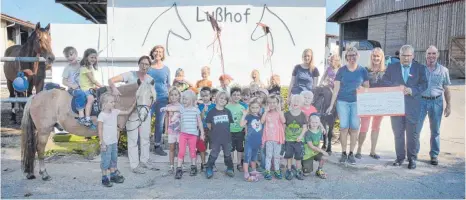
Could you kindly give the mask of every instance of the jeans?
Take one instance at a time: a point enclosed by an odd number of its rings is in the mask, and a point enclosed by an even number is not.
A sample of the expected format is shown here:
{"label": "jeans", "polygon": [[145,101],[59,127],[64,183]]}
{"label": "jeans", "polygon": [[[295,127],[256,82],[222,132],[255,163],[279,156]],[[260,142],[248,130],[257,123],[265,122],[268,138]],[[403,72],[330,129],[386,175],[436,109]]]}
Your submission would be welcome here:
{"label": "jeans", "polygon": [[[417,125],[417,132],[420,134],[423,127],[423,124],[427,114],[429,119],[431,134],[430,141],[430,146],[431,148],[429,153],[431,157],[435,158],[439,155],[440,149],[440,126],[443,113],[443,98],[441,95],[439,98],[431,100],[421,98],[421,108],[419,122]],[[418,146],[417,150],[420,151],[420,146]]]}
{"label": "jeans", "polygon": [[160,145],[162,141],[162,137],[164,124],[165,112],[161,112],[160,109],[167,106],[168,102],[168,97],[163,98],[157,99],[157,100],[153,105],[151,111],[151,117],[153,112],[157,113],[156,114],[156,120],[154,137],[155,139],[155,146],[159,146]]}
{"label": "jeans", "polygon": [[340,121],[340,127],[341,129],[345,129],[349,128],[354,130],[358,130],[360,125],[360,119],[358,115],[357,114],[357,102],[347,102],[338,100],[336,106],[336,107]]}
{"label": "jeans", "polygon": [[117,143],[113,143],[115,144],[106,145],[106,151],[101,151],[101,169],[103,170],[107,170],[111,168],[117,169],[117,164],[118,152]]}

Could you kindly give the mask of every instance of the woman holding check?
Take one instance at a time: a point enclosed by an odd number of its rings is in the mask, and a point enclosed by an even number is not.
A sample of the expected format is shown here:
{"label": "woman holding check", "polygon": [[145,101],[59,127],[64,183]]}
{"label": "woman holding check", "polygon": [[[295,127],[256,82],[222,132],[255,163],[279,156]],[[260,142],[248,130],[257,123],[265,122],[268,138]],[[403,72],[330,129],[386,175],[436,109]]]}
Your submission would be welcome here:
{"label": "woman holding check", "polygon": [[[362,156],[361,153],[362,146],[366,138],[366,135],[368,131],[371,120],[372,118],[371,135],[371,150],[369,156],[375,159],[379,159],[381,157],[375,153],[375,150],[378,138],[381,122],[384,116],[369,116],[367,117],[361,117],[361,125],[359,135],[357,152],[355,156],[357,159],[361,159]],[[382,49],[377,47],[371,52],[370,59],[370,63],[368,68],[369,84],[371,88],[382,87],[382,78],[385,72],[385,59],[384,53]]]}

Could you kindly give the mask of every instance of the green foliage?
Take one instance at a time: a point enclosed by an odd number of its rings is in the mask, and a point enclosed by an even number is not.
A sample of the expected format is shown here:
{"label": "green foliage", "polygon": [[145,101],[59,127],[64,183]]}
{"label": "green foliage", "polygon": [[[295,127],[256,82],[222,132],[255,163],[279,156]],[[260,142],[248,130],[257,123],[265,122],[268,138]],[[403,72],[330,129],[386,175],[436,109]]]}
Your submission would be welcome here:
{"label": "green foliage", "polygon": [[127,150],[128,149],[127,142],[128,141],[127,136],[127,132],[125,131],[120,131],[120,135],[118,143],[118,150],[119,154],[124,154]]}
{"label": "green foliage", "polygon": [[289,90],[288,87],[283,87],[282,85],[280,94],[283,101],[282,104],[283,107],[284,105],[284,112],[288,111],[288,104],[285,102],[287,102],[288,94]]}
{"label": "green foliage", "polygon": [[89,139],[85,139],[85,137],[78,136],[70,134],[64,135],[55,135],[53,139],[54,143],[50,145],[49,149],[44,152],[45,156],[50,156],[58,153],[65,154],[77,154],[82,155],[86,157],[91,158],[96,155],[98,155],[100,151],[99,140],[95,135]]}

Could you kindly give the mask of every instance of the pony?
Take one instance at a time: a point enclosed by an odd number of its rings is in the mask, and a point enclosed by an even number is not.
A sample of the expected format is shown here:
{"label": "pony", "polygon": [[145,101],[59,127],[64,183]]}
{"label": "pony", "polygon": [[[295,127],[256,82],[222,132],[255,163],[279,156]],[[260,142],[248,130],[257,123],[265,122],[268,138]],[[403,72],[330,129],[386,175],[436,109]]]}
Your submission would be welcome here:
{"label": "pony", "polygon": [[[37,151],[40,169],[39,173],[44,181],[51,180],[46,170],[44,162],[44,155],[45,147],[51,132],[52,132],[56,123],[60,125],[67,131],[82,136],[87,137],[99,135],[97,130],[93,130],[79,124],[76,119],[77,114],[72,111],[71,105],[72,97],[67,91],[59,89],[52,89],[43,91],[29,98],[25,106],[23,116],[21,123],[22,134],[21,143],[21,165],[23,172],[27,174],[27,179],[34,179],[35,156]],[[133,84],[129,84],[118,87],[121,95],[115,105],[116,109],[125,110],[130,109],[136,100],[136,105],[132,113],[137,112],[138,116],[138,120],[144,121],[149,113],[151,105],[156,99],[156,95],[154,81],[139,81]],[[122,130],[129,116],[118,116],[118,128]],[[107,91],[100,95],[111,95],[110,87],[106,87]],[[97,117],[92,115],[93,124],[97,124]]]}
{"label": "pony", "polygon": [[[43,57],[46,59],[46,63],[10,62],[5,62],[4,67],[4,73],[7,80],[7,85],[9,92],[9,97],[18,97],[31,96],[33,88],[35,88],[37,94],[44,88],[44,80],[46,76],[46,70],[51,68],[51,64],[56,60],[51,47],[50,24],[48,24],[45,28],[41,28],[40,22],[36,24],[35,29],[23,45],[15,45],[6,49],[4,55],[6,57]],[[29,82],[29,86],[27,90],[27,95],[22,92],[16,92],[13,87],[13,82],[17,75],[21,70],[25,74]],[[15,124],[17,123],[16,114],[15,103],[11,103],[12,107],[11,119]]]}

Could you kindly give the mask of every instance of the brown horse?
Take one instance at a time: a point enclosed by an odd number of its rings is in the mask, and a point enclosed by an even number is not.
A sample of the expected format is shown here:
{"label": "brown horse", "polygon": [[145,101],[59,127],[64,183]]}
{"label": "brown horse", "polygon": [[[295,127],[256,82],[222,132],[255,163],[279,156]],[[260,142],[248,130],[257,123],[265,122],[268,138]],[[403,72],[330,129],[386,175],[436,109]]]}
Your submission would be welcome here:
{"label": "brown horse", "polygon": [[[35,158],[36,150],[38,155],[40,168],[39,172],[43,180],[50,180],[51,178],[46,171],[44,163],[44,155],[45,147],[51,132],[52,132],[56,123],[59,123],[66,130],[77,135],[88,137],[98,135],[97,130],[92,130],[84,126],[80,125],[76,119],[77,115],[72,110],[71,106],[72,96],[66,91],[58,89],[46,90],[37,94],[30,98],[26,104],[21,124],[22,132],[22,145],[21,149],[22,157],[22,168],[27,175],[27,179],[35,179],[34,172]],[[116,102],[116,108],[122,110],[127,110],[136,102],[133,112],[137,112],[139,116],[146,116],[150,109],[151,104],[155,101],[156,95],[154,81],[138,81],[138,83],[130,84],[118,87],[121,94],[118,102]],[[129,115],[128,116],[118,116],[118,128],[124,127]],[[111,91],[107,91],[104,95],[110,95]],[[91,117],[96,125],[96,117]],[[140,117],[139,120],[145,120]]]}
{"label": "brown horse", "polygon": [[[51,46],[50,24],[43,28],[40,27],[40,23],[37,23],[36,28],[27,40],[27,42],[23,45],[15,45],[10,47],[5,50],[4,57],[43,57],[46,59],[46,63],[14,62],[5,62],[4,67],[4,73],[7,80],[7,86],[11,97],[18,97],[31,96],[33,88],[35,88],[37,93],[43,90],[44,80],[46,76],[46,68],[50,67],[55,59]],[[17,75],[20,70],[24,72],[29,82],[29,87],[26,94],[15,91],[12,84]],[[15,103],[12,103],[12,109],[11,120],[17,124],[16,115]]]}

